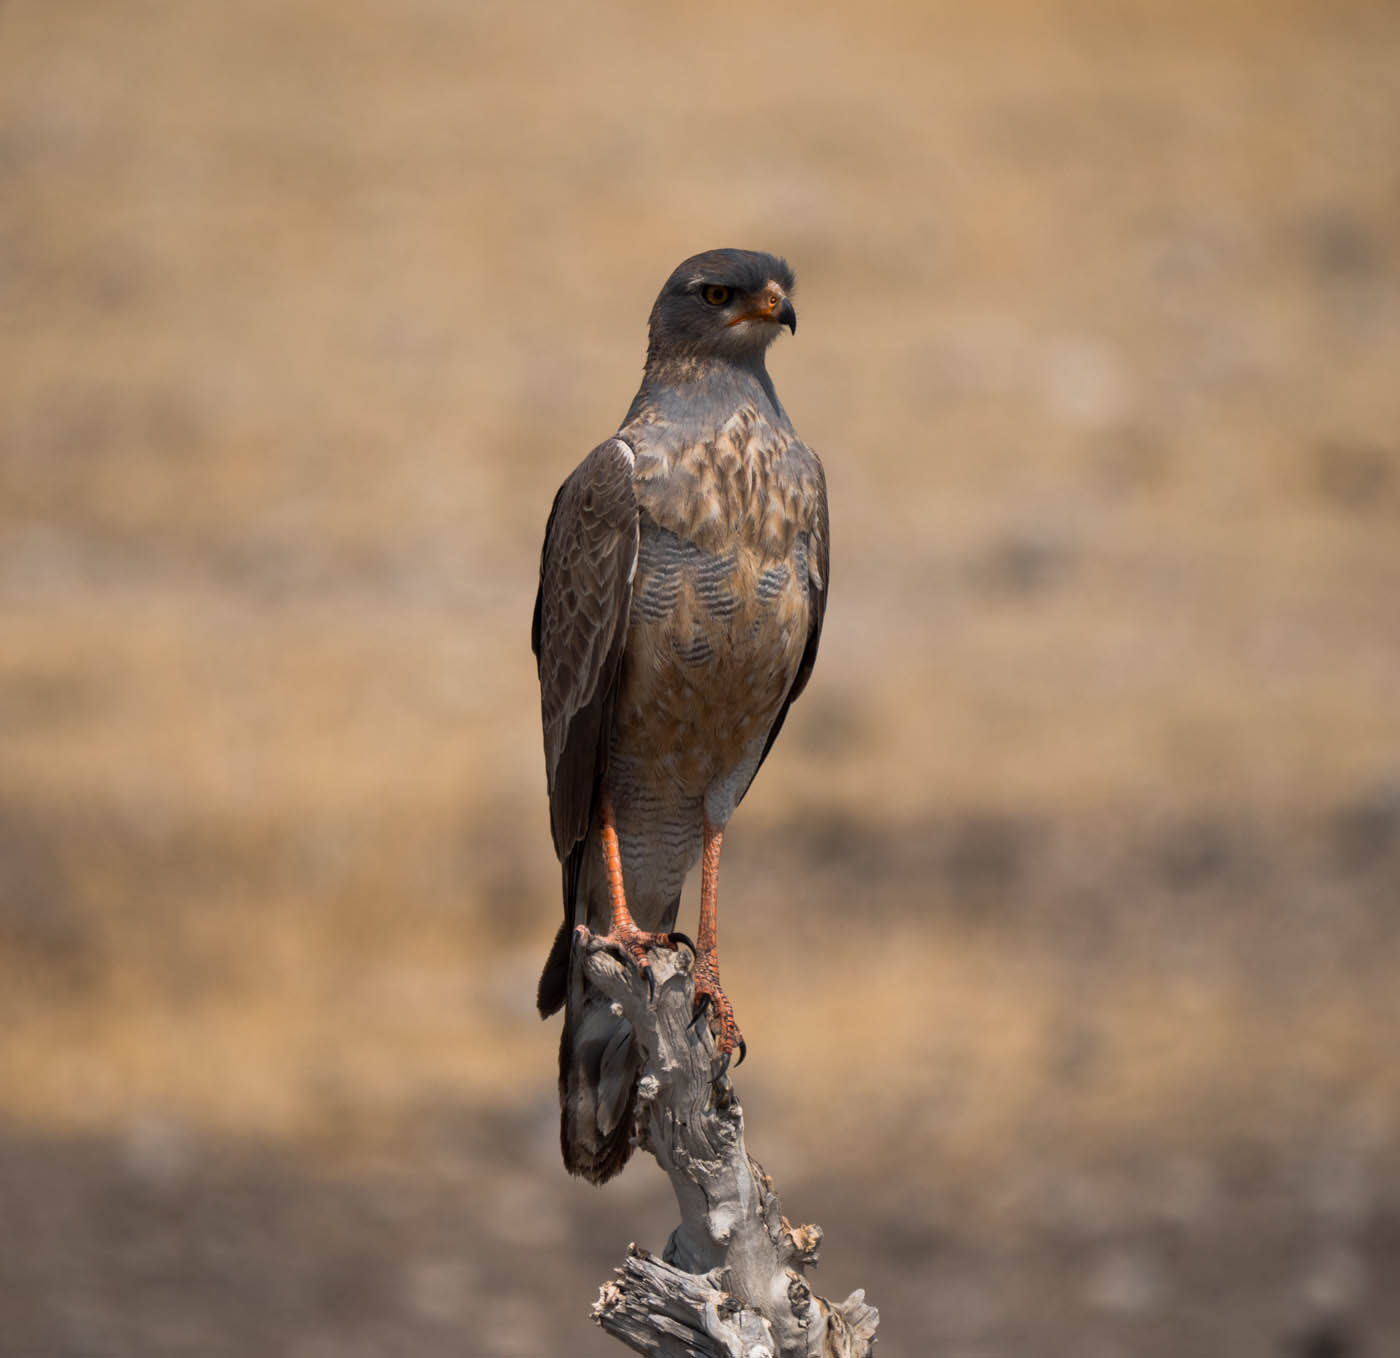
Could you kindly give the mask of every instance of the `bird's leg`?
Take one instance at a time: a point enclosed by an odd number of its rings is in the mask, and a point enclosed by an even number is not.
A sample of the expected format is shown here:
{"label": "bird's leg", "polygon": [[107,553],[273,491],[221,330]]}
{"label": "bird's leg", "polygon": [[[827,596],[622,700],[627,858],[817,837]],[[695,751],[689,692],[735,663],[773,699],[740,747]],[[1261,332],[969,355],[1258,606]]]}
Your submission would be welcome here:
{"label": "bird's leg", "polygon": [[604,796],[600,806],[601,832],[611,909],[608,939],[620,945],[623,951],[630,956],[647,979],[649,994],[654,995],[655,984],[646,955],[647,948],[677,947],[676,938],[669,934],[644,931],[638,927],[626,903],[619,842],[611,800]]}
{"label": "bird's leg", "polygon": [[746,1053],[746,1046],[736,1022],[732,1006],[720,985],[717,954],[717,887],[723,828],[712,823],[706,814],[704,821],[700,916],[695,965],[695,990],[697,1018],[708,1009],[716,1031],[716,1045],[722,1056],[720,1075],[724,1073],[735,1047],[739,1048],[741,1063]]}

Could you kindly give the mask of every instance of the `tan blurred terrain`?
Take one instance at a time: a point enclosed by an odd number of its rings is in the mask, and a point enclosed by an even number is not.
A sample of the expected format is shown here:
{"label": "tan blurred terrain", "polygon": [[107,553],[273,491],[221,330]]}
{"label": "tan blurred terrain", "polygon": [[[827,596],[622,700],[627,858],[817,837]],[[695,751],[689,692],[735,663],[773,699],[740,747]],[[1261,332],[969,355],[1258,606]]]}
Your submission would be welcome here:
{"label": "tan blurred terrain", "polygon": [[212,5],[10,0],[0,12],[0,1355],[606,1355],[586,1308],[632,1238],[659,1250],[675,1213],[650,1162],[601,1193],[566,1179],[555,1152],[554,1029],[533,1017],[533,982],[558,916],[527,629],[540,534],[557,483],[622,416],[640,371],[648,306],[670,267],[694,250],[730,244],[785,252],[798,271],[800,328],[771,364],[786,406],[827,465],[835,526],[832,604],[817,675],[726,840],[725,975],[752,1053],[738,1076],[751,1144],[794,1216],[828,1231],[818,1291],[865,1289],[883,1314],[881,1354],[971,1358],[1400,1353],[1400,11],[1393,5],[1031,4],[558,9],[435,1]]}

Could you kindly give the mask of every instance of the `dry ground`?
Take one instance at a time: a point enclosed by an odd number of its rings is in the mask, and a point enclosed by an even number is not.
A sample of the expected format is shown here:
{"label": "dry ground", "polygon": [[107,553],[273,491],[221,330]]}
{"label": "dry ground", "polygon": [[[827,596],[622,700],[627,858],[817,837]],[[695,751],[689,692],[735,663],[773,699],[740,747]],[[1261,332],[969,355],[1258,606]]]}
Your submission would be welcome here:
{"label": "dry ground", "polygon": [[1046,3],[544,8],[442,0],[211,4],[11,0],[0,11],[0,1353],[31,1356],[611,1354],[584,1313],[630,1238],[660,1248],[674,1212],[649,1164],[600,1193],[565,1180],[554,1149],[553,1042],[529,1003],[557,912],[527,630],[538,541],[554,486],[626,409],[655,287],[684,254],[726,243],[784,251],[800,272],[800,332],[773,356],[779,390],[829,470],[835,534],[832,604],[819,672],[726,842],[725,969],[752,1054],[740,1075],[751,1139],[794,1215],[828,1230],[819,1291],[864,1287],[883,1312],[881,1354],[994,1358],[1400,1353],[1400,12],[1392,5]]}

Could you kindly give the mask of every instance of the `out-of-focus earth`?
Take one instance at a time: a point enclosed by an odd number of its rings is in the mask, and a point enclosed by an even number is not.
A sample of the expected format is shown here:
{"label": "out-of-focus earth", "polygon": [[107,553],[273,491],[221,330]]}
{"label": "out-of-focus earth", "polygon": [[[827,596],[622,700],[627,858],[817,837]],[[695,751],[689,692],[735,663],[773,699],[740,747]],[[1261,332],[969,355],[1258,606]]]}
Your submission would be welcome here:
{"label": "out-of-focus earth", "polygon": [[818,1292],[865,1291],[882,1313],[879,1354],[975,1358],[1383,1358],[1400,1352],[1400,11],[1394,4],[1054,3],[706,6],[248,0],[237,5],[11,0],[0,8],[0,1354],[32,1358],[613,1354],[587,1309],[631,1240],[660,1250],[677,1210],[649,1159],[600,1192],[566,1178],[556,1154],[555,1027],[533,1015],[534,980],[559,917],[528,632],[541,528],[557,483],[621,418],[639,377],[649,303],[680,258],[722,244],[784,252],[798,270],[800,327],[770,363],[788,411],[828,466],[834,535],[831,605],[817,674],[728,835],[721,910],[724,974],[751,1052],[736,1076],[752,1151],[774,1177],[789,1217],[826,1228]]}

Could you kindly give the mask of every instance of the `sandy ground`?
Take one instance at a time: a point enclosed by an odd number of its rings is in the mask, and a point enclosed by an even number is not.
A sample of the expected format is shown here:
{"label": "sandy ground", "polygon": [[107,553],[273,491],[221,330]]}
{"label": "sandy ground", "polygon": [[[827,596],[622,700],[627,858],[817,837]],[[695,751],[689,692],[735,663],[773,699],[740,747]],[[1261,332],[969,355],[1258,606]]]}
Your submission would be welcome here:
{"label": "sandy ground", "polygon": [[1392,5],[1050,4],[535,8],[449,0],[212,4],[9,1],[0,8],[0,1353],[29,1356],[608,1354],[586,1308],[631,1239],[660,1249],[675,1213],[650,1163],[600,1192],[568,1180],[556,1160],[553,1029],[532,1015],[533,982],[558,914],[527,633],[539,539],[554,487],[627,408],[654,290],[682,256],[720,244],[782,251],[798,269],[800,329],[771,362],[784,402],[829,469],[834,528],[832,603],[818,673],[725,841],[724,974],[752,1052],[738,1079],[752,1146],[794,1217],[826,1228],[819,1291],[865,1290],[882,1312],[881,1354],[1005,1358],[1400,1353],[1400,12]]}

